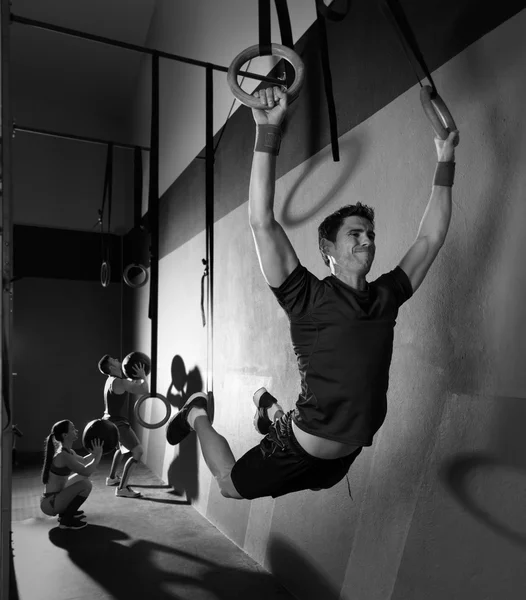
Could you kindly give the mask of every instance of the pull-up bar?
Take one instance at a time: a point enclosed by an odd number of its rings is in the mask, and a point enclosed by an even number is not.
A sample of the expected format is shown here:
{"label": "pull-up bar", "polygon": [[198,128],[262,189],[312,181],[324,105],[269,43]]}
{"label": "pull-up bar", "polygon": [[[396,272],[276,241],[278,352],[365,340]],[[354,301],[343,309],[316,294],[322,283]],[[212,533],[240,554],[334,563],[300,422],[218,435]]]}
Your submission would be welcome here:
{"label": "pull-up bar", "polygon": [[26,127],[13,124],[13,132],[19,131],[26,133],[41,135],[72,140],[104,145],[112,144],[115,147],[130,149],[138,148],[145,151],[150,151],[149,147],[131,144],[122,143],[109,140],[105,140],[97,138],[83,136],[56,132],[42,129]]}
{"label": "pull-up bar", "polygon": [[[26,25],[91,41],[142,53],[154,56],[205,68],[210,68],[217,71],[228,73],[229,68],[207,62],[201,61],[146,47],[119,41],[97,35],[89,34],[79,31],[11,14],[11,22]],[[283,80],[268,77],[244,71],[239,71],[239,75],[252,79],[270,83],[274,85],[283,86]]]}

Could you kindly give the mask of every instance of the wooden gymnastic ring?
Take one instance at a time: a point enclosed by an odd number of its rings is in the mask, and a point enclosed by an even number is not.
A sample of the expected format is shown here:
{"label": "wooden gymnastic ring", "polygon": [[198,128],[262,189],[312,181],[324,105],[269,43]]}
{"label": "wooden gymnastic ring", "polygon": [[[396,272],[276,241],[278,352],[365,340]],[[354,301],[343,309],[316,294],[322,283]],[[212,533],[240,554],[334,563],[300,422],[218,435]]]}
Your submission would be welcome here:
{"label": "wooden gymnastic ring", "polygon": [[[149,276],[147,269],[142,264],[138,263],[130,263],[124,270],[123,275],[123,279],[126,284],[130,287],[135,289],[144,286],[148,282]],[[144,275],[144,280],[139,283],[135,283],[130,280],[129,275],[129,271],[133,268],[138,268]]]}
{"label": "wooden gymnastic ring", "polygon": [[[266,104],[261,103],[258,99],[242,90],[237,81],[237,77],[240,69],[245,63],[254,58],[260,56],[260,52],[259,45],[253,45],[244,50],[234,58],[227,72],[227,82],[234,96],[243,104],[251,108],[260,109],[268,108]],[[272,43],[271,46],[273,56],[277,55],[286,60],[291,64],[295,71],[295,78],[287,93],[289,103],[293,102],[298,96],[304,81],[305,69],[303,61],[298,54],[288,47],[278,44]]]}
{"label": "wooden gymnastic ring", "polygon": [[100,273],[101,281],[102,286],[105,287],[105,288],[109,286],[111,279],[111,267],[109,262],[107,261],[103,261],[101,265]]}
{"label": "wooden gymnastic ring", "polygon": [[[135,417],[140,425],[148,429],[155,429],[163,426],[169,419],[171,415],[171,407],[167,399],[163,395],[156,393],[158,394],[146,394],[142,396],[135,402],[134,409],[134,413]],[[150,398],[157,398],[161,400],[164,404],[166,408],[166,414],[164,418],[157,423],[150,424],[145,422],[140,415],[140,408],[143,402]]]}
{"label": "wooden gymnastic ring", "polygon": [[420,99],[425,112],[437,136],[443,140],[447,139],[448,135],[452,131],[457,129],[455,122],[451,114],[446,105],[438,93],[433,98],[433,88],[430,86],[422,86],[420,93]]}

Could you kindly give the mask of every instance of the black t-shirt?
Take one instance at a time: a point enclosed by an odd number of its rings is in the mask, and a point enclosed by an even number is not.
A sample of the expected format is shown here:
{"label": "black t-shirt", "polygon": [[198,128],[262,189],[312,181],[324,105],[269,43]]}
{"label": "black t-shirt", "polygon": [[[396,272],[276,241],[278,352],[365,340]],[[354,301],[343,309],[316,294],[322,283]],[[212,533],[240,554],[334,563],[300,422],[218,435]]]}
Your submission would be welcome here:
{"label": "black t-shirt", "polygon": [[301,391],[293,415],[294,422],[303,431],[320,437],[353,445],[370,446],[374,436],[384,421],[387,410],[386,396],[389,380],[389,370],[392,356],[394,329],[399,307],[412,296],[412,286],[405,272],[399,266],[370,283],[366,292],[357,291],[331,274],[321,281],[300,263],[279,288],[270,288],[289,317],[291,337],[301,377]]}

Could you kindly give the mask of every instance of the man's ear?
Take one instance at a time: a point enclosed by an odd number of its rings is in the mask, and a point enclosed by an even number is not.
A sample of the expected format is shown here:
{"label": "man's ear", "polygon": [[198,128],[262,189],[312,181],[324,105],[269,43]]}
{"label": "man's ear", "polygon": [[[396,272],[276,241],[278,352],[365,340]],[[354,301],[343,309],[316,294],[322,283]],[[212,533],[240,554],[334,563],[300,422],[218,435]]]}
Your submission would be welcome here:
{"label": "man's ear", "polygon": [[320,247],[322,252],[325,257],[328,257],[332,252],[333,247],[333,243],[326,239],[322,239],[321,242]]}

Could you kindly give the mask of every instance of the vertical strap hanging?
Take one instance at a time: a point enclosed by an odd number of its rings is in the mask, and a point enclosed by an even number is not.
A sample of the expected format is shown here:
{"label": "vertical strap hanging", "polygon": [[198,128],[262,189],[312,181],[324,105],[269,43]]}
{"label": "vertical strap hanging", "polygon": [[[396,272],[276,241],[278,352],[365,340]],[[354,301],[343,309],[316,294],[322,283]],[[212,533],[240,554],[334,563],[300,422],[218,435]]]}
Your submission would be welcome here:
{"label": "vertical strap hanging", "polygon": [[386,17],[394,27],[404,51],[413,70],[420,86],[422,86],[420,78],[411,58],[411,52],[429,81],[432,87],[432,92],[433,96],[437,96],[437,90],[418,44],[416,38],[402,9],[397,0],[380,0],[380,5]]}
{"label": "vertical strap hanging", "polygon": [[152,58],[152,92],[151,96],[152,102],[150,148],[150,172],[148,209],[150,217],[150,265],[151,271],[149,305],[149,317],[151,321],[151,374],[150,393],[153,397],[157,392],[157,374],[158,322],[158,282],[159,270],[158,266],[159,252],[159,218],[158,214],[159,196],[158,180],[159,176],[159,56],[155,54]]}
{"label": "vertical strap hanging", "polygon": [[143,171],[142,158],[142,151],[140,147],[135,147],[134,152],[134,226],[137,230],[140,226],[142,206]]}
{"label": "vertical strap hanging", "polygon": [[[101,256],[102,260],[101,269],[101,283],[103,287],[108,287],[110,283],[111,279],[110,246],[111,224],[112,191],[113,189],[113,143],[109,143],[107,149],[107,154],[103,195],[102,205],[99,211],[99,219],[101,238]],[[108,201],[108,214],[107,231],[105,236],[104,229],[104,211],[106,203],[106,198]]]}
{"label": "vertical strap hanging", "polygon": [[[259,0],[258,14],[259,32],[259,56],[266,56],[272,54],[271,39],[271,13],[270,0]],[[290,17],[287,4],[287,0],[275,0],[275,4],[278,18],[282,45],[294,50],[293,38]],[[294,79],[294,67],[284,60],[285,81],[288,88]]]}
{"label": "vertical strap hanging", "polygon": [[214,299],[213,295],[214,287],[214,142],[213,119],[213,69],[209,64],[206,68],[206,148],[205,167],[206,171],[205,180],[206,214],[206,260],[205,267],[207,279],[207,311],[208,315],[207,342],[207,392],[213,392],[213,313]]}
{"label": "vertical strap hanging", "polygon": [[259,52],[260,56],[272,55],[271,46],[271,19],[270,0],[259,0],[258,5],[259,42]]}
{"label": "vertical strap hanging", "polygon": [[[275,4],[277,13],[281,37],[282,45],[294,50],[293,36],[289,12],[287,4],[287,0],[275,0]],[[295,74],[293,66],[287,60],[283,61],[285,70],[285,80],[287,87],[290,87],[294,79]]]}

